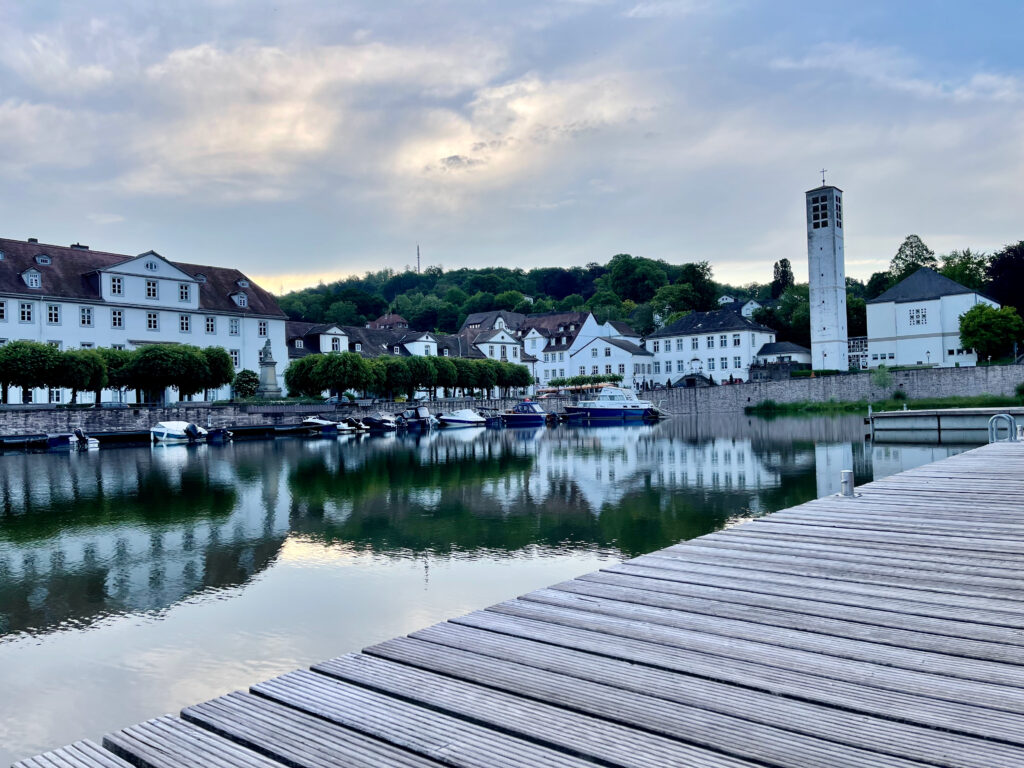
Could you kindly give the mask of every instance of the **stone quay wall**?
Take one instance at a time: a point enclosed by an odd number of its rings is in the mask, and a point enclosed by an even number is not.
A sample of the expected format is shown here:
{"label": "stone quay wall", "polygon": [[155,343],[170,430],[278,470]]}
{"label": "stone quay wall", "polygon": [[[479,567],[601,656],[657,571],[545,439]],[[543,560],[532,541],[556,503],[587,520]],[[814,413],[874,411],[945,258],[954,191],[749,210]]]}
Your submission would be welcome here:
{"label": "stone quay wall", "polygon": [[982,394],[1013,395],[1018,384],[1024,382],[1024,365],[919,369],[891,372],[892,386],[883,388],[873,385],[869,372],[836,376],[747,383],[649,392],[643,395],[673,414],[742,412],[742,408],[770,400],[780,403],[877,400],[888,398],[896,390],[903,390],[909,398],[922,398],[978,395]]}
{"label": "stone quay wall", "polygon": [[[87,433],[120,432],[144,432],[159,421],[186,421],[202,426],[248,426],[296,424],[309,415],[321,414],[329,418],[372,413],[377,411],[400,412],[414,405],[409,403],[378,403],[367,407],[323,404],[267,404],[253,403],[218,405],[197,402],[193,403],[179,403],[166,407],[86,408],[71,409],[42,404],[0,406],[0,437],[73,432],[78,427]],[[423,402],[434,414],[466,407],[504,409],[511,407],[520,398],[501,398],[488,400],[467,400],[451,399],[434,402]],[[561,410],[567,398],[552,398],[539,401],[548,412]]]}

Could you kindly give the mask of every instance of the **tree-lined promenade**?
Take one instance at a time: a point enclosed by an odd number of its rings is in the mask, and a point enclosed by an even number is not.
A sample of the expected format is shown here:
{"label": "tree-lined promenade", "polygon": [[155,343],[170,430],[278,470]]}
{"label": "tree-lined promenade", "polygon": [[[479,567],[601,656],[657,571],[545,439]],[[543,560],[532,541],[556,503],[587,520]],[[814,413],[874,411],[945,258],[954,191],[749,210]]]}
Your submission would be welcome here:
{"label": "tree-lined promenade", "polygon": [[200,348],[188,345],[162,344],[146,345],[134,351],[108,348],[61,350],[51,345],[28,341],[14,341],[0,347],[0,402],[7,405],[11,387],[22,389],[22,402],[31,402],[30,391],[36,388],[62,388],[71,390],[71,403],[76,404],[79,392],[93,392],[98,403],[102,390],[137,391],[137,402],[157,402],[162,400],[163,391],[168,387],[176,389],[182,398],[232,384],[235,378],[234,367],[228,352],[220,347]]}
{"label": "tree-lined promenade", "polygon": [[349,392],[378,394],[392,400],[397,394],[412,398],[417,391],[424,390],[431,392],[441,389],[446,397],[456,389],[464,395],[477,390],[488,392],[496,387],[507,395],[510,389],[530,386],[533,381],[527,366],[488,359],[475,359],[422,356],[403,357],[386,355],[368,359],[352,352],[311,354],[293,361],[284,373],[289,394],[315,397],[326,391],[338,394]]}

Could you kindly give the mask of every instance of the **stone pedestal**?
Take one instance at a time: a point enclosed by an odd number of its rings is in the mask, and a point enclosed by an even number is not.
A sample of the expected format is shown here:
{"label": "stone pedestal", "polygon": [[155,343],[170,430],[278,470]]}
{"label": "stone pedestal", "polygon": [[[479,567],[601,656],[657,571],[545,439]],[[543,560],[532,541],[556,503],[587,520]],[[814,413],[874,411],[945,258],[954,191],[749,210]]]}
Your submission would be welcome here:
{"label": "stone pedestal", "polygon": [[268,338],[261,352],[260,371],[260,381],[256,396],[265,399],[275,399],[283,397],[282,389],[277,385],[276,363],[272,356],[270,340]]}

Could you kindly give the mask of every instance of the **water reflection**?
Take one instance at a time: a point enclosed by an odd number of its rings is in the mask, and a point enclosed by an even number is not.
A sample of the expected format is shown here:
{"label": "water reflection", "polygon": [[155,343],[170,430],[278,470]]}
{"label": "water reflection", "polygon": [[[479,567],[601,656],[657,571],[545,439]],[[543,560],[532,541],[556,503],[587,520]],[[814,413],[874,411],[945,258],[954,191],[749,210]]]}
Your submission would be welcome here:
{"label": "water reflection", "polygon": [[528,553],[531,558],[583,550],[631,557],[721,528],[732,519],[761,514],[838,491],[840,470],[854,468],[859,481],[884,475],[958,452],[964,447],[864,447],[859,419],[762,420],[743,418],[681,419],[656,426],[575,428],[497,431],[474,429],[407,437],[240,443],[228,446],[139,448],[72,454],[3,456],[0,463],[0,636],[86,626],[108,615],[162,611],[188,597],[241,585],[271,566],[289,535],[325,546],[392,559],[443,557],[499,559]]}

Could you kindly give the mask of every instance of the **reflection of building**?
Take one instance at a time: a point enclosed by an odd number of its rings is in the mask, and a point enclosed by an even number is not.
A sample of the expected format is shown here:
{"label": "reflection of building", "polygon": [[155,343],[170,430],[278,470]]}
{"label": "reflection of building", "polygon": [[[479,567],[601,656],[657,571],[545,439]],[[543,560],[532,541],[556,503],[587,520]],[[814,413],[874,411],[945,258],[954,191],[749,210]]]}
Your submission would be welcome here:
{"label": "reflection of building", "polygon": [[876,480],[955,455],[970,449],[974,446],[917,445],[881,446],[876,444],[872,449],[872,457],[873,479]]}
{"label": "reflection of building", "polygon": [[112,461],[106,453],[5,456],[0,459],[0,479],[6,508],[19,511],[4,516],[0,528],[0,632],[31,631],[68,621],[87,622],[112,612],[161,610],[201,590],[238,585],[264,568],[275,556],[288,531],[287,510],[276,508],[278,472],[269,467],[250,482],[240,480],[229,457],[181,446],[170,446],[145,453],[146,461]]}
{"label": "reflection of building", "polygon": [[[852,443],[846,442],[842,443],[828,443],[815,445],[815,464],[817,487],[817,494],[818,498],[839,493],[841,489],[841,471],[846,470],[854,470]],[[859,484],[867,480],[855,478],[855,482]]]}

